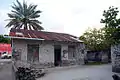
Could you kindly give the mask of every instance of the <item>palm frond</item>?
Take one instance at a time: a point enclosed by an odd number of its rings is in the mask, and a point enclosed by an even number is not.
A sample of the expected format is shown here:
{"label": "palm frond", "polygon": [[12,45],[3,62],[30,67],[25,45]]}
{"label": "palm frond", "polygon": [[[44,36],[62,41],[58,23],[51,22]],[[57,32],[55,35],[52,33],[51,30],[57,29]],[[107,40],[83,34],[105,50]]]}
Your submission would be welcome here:
{"label": "palm frond", "polygon": [[32,30],[32,25],[28,24],[29,28],[29,30]]}
{"label": "palm frond", "polygon": [[34,11],[30,16],[30,18],[37,18],[41,16],[38,14],[42,12],[40,11],[39,9],[38,11]]}
{"label": "palm frond", "polygon": [[37,5],[32,5],[34,4],[26,5],[28,4],[24,1],[22,5],[18,0],[16,0],[17,4],[13,3],[13,6],[11,6],[13,10],[11,10],[11,13],[8,13],[8,17],[11,18],[7,20],[11,21],[5,26],[8,27],[12,27],[18,29],[25,28],[23,29],[28,29],[33,30],[31,29],[38,30],[43,30],[43,27],[40,26],[42,23],[35,18],[37,18],[41,16],[39,14],[42,12],[40,10],[36,10]]}
{"label": "palm frond", "polygon": [[23,14],[23,7],[21,3],[17,0],[16,1],[18,5],[19,11],[19,12]]}
{"label": "palm frond", "polygon": [[8,13],[8,17],[13,18],[15,18],[15,15],[13,14]]}
{"label": "palm frond", "polygon": [[14,23],[15,22],[11,21],[4,27],[8,27],[8,28],[12,26]]}
{"label": "palm frond", "polygon": [[34,22],[40,24],[41,24],[43,23],[37,20],[30,20],[30,22]]}
{"label": "palm frond", "polygon": [[35,30],[43,30],[43,29],[39,24],[35,22],[31,22],[30,24],[32,25]]}

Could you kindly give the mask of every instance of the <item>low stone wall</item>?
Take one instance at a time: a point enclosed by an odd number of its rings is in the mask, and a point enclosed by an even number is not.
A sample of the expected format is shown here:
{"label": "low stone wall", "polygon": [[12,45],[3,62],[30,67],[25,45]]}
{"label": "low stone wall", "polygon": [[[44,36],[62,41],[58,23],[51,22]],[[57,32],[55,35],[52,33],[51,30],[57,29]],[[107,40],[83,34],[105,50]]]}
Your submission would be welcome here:
{"label": "low stone wall", "polygon": [[118,45],[116,45],[111,47],[111,51],[112,63],[112,71],[115,72],[120,73],[120,44]]}
{"label": "low stone wall", "polygon": [[40,63],[39,62],[33,63],[28,62],[24,61],[15,61],[14,65],[17,67],[20,67],[31,68],[29,67],[34,68],[40,68],[38,69],[49,68],[54,67],[54,64],[52,62]]}
{"label": "low stone wall", "polygon": [[[14,65],[17,67],[30,67],[42,69],[47,68],[51,68],[55,67],[53,62],[37,63],[30,63],[22,61],[15,61]],[[62,60],[60,65],[58,66],[68,66],[77,65],[81,65],[82,64],[80,60]]]}
{"label": "low stone wall", "polygon": [[[44,69],[42,68],[51,68],[56,67],[53,65],[55,64],[51,62],[48,62],[44,63],[36,63],[32,64],[32,67]],[[68,66],[75,65],[79,65],[79,63],[75,60],[62,60],[60,65],[58,66]]]}
{"label": "low stone wall", "polygon": [[81,60],[63,60],[62,62],[62,66],[70,66],[75,65],[79,65],[83,64]]}
{"label": "low stone wall", "polygon": [[50,68],[54,67],[54,63],[50,62],[45,62],[47,63],[34,63],[33,62],[32,67],[42,69],[46,68]]}
{"label": "low stone wall", "polygon": [[106,63],[110,62],[109,61],[108,57],[108,53],[102,53],[101,62]]}
{"label": "low stone wall", "polygon": [[92,61],[95,62],[93,61],[97,62],[95,61],[106,63],[110,62],[109,61],[108,56],[109,58],[108,54],[111,54],[107,51],[90,51],[87,53],[87,57],[88,63],[90,60],[90,62]]}
{"label": "low stone wall", "polygon": [[77,64],[75,60],[64,60],[63,59],[62,64],[61,66],[65,66],[76,65]]}

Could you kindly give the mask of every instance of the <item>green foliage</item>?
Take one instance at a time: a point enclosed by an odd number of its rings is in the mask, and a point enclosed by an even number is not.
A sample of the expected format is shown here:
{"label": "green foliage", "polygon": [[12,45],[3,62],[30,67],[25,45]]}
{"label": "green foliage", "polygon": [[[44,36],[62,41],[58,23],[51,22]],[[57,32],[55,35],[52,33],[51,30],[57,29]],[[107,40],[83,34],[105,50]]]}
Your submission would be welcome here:
{"label": "green foliage", "polygon": [[117,7],[112,7],[114,6],[110,7],[109,8],[108,10],[104,10],[103,15],[104,19],[101,19],[101,23],[104,23],[105,25],[105,37],[107,41],[107,43],[108,41],[110,45],[112,45],[120,43],[120,34],[119,36],[120,32],[120,18],[117,18],[119,12]]}
{"label": "green foliage", "polygon": [[110,7],[109,8],[108,10],[104,10],[103,13],[103,15],[104,19],[101,19],[101,23],[105,23],[105,27],[113,28],[117,28],[118,27],[120,23],[120,19],[117,19],[117,16],[119,12],[117,7],[112,7],[114,6]]}
{"label": "green foliage", "polygon": [[113,7],[113,5],[111,8],[110,6],[108,10],[104,10],[103,13],[103,17],[105,18],[101,19],[101,23],[104,23],[105,25],[105,27],[101,29],[98,30],[94,28],[95,29],[89,29],[81,36],[80,37],[81,41],[82,39],[86,45],[87,48],[94,51],[99,50],[109,49],[111,46],[112,45],[120,43],[120,18],[116,18],[118,17],[118,14],[119,12],[117,7]]}
{"label": "green foliage", "polygon": [[120,43],[120,28],[106,28],[106,33],[105,37],[106,35],[106,41],[107,39],[109,43],[110,41],[111,46],[112,45]]}
{"label": "green foliage", "polygon": [[5,26],[9,28],[10,27],[18,29],[25,28],[23,29],[36,30],[44,30],[42,29],[44,28],[39,25],[42,23],[35,18],[39,18],[41,16],[39,14],[42,12],[40,10],[36,10],[37,5],[32,5],[34,4],[26,5],[28,4],[24,1],[22,4],[17,0],[16,0],[17,4],[14,3],[12,7],[13,10],[11,10],[11,13],[8,13],[9,19],[10,17],[9,22],[9,23]]}
{"label": "green foliage", "polygon": [[98,51],[105,49],[108,49],[109,47],[109,45],[107,41],[106,42],[105,33],[105,29],[99,29],[99,30],[95,28],[93,29],[89,29],[91,28],[87,29],[85,33],[81,36],[80,35],[80,40],[83,40],[86,46],[89,50]]}
{"label": "green foliage", "polygon": [[0,35],[0,43],[10,43],[10,39],[8,38],[4,38],[3,35]]}
{"label": "green foliage", "polygon": [[107,63],[99,62],[90,62],[85,65],[102,65]]}

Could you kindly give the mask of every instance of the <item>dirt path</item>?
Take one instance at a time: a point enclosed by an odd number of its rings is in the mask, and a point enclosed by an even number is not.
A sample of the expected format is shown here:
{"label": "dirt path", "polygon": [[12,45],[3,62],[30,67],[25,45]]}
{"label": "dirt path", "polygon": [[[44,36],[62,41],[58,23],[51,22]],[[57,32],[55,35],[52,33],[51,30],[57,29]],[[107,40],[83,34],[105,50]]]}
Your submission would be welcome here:
{"label": "dirt path", "polygon": [[77,68],[79,67],[75,68],[67,69],[55,71],[48,74],[44,77],[37,79],[40,80],[113,80],[112,77],[112,69],[110,63],[109,65],[105,65],[93,66],[85,66],[81,67]]}
{"label": "dirt path", "polygon": [[12,77],[12,63],[10,62],[1,62],[0,60],[0,80],[13,80]]}

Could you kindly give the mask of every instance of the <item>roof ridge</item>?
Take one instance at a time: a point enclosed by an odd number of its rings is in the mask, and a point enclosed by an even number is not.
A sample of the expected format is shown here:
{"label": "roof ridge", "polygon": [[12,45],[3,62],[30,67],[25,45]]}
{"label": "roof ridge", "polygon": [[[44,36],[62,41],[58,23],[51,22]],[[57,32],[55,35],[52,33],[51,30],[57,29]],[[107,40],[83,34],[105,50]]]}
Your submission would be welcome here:
{"label": "roof ridge", "polygon": [[[73,35],[72,35],[68,33],[55,32],[49,31],[43,31],[31,30],[26,30],[29,31],[35,31],[40,32],[51,33],[62,34],[71,36],[78,37]],[[25,29],[18,29],[12,28],[10,29],[19,30],[24,30],[25,32]]]}
{"label": "roof ridge", "polygon": [[65,33],[58,32],[46,31],[40,31],[43,32],[51,33],[62,34],[69,35],[71,34]]}

